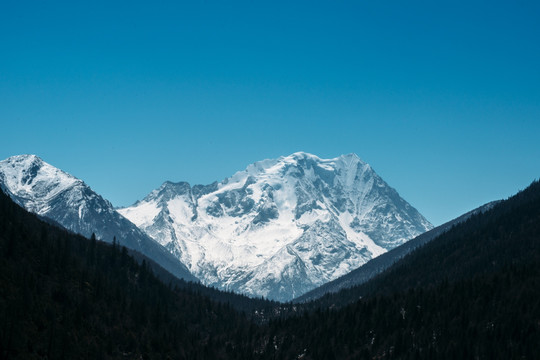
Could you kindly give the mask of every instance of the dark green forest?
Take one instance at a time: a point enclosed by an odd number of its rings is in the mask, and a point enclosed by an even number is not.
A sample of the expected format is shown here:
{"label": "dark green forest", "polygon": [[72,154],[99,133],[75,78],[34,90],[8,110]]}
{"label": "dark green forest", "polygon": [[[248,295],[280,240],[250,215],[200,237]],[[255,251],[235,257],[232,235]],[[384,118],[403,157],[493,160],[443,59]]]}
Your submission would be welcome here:
{"label": "dark green forest", "polygon": [[147,261],[137,262],[125,248],[78,236],[43,222],[14,204],[6,195],[0,194],[0,359],[138,358],[149,359],[485,359],[536,359],[540,353],[540,184],[537,180],[531,186],[485,213],[473,216],[407,256],[366,284],[304,304],[277,304],[205,290],[198,285],[159,280]]}
{"label": "dark green forest", "polygon": [[[0,358],[5,359],[19,358],[24,359],[38,358],[59,359],[92,358],[196,359],[229,358],[228,352],[244,343],[245,332],[255,328],[244,314],[233,310],[231,306],[213,301],[197,292],[170,287],[156,278],[145,261],[139,264],[122,248],[92,239],[86,239],[45,223],[16,205],[2,193],[0,197],[0,320]],[[240,350],[233,357],[240,358]]]}

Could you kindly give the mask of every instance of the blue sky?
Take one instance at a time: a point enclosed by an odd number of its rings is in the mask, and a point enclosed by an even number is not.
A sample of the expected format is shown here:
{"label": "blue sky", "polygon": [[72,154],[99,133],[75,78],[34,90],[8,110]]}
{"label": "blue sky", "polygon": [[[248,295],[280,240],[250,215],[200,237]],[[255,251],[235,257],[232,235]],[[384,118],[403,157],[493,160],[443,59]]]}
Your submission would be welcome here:
{"label": "blue sky", "polygon": [[276,1],[268,2],[246,1],[139,1],[119,2],[7,1],[0,3],[0,158],[30,152],[84,180],[95,190],[118,206],[131,204],[167,180],[207,184],[233,174],[255,161],[305,150],[325,158],[353,152],[372,165],[381,176],[434,224],[439,224],[488,201],[509,196],[540,176],[540,3],[536,1],[386,1],[382,2],[336,1]]}

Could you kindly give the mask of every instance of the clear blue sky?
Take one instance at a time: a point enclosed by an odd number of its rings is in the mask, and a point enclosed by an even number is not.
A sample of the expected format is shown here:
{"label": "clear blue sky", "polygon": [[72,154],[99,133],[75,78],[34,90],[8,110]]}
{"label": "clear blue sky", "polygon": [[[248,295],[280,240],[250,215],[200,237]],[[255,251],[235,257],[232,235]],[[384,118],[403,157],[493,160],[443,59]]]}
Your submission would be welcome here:
{"label": "clear blue sky", "polygon": [[370,164],[383,178],[434,224],[439,224],[488,201],[509,196],[540,176],[540,2],[536,1],[234,1],[3,1],[0,5],[0,158],[30,152],[82,179],[117,206],[132,204],[166,180],[206,184],[226,177],[256,161],[304,150],[326,158],[354,152]]}

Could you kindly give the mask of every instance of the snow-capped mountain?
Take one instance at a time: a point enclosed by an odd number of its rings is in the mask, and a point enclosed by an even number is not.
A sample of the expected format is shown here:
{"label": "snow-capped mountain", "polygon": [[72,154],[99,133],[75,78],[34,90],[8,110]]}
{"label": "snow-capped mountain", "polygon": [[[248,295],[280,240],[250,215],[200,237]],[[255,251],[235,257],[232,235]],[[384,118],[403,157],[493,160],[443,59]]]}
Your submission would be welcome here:
{"label": "snow-capped mountain", "polygon": [[377,256],[432,228],[431,224],[415,209],[404,200],[373,171],[370,166],[353,154],[331,159],[321,159],[308,153],[296,153],[289,156],[255,163],[224,181],[206,186],[167,182],[131,207],[117,210],[176,256],[205,284],[252,295],[287,301],[355,269]]}
{"label": "snow-capped mountain", "polygon": [[105,200],[82,181],[63,171],[56,168],[34,155],[17,155],[0,162],[0,187],[17,203],[29,211],[50,219],[70,230],[88,237],[93,233],[101,240],[111,242],[115,236],[120,244],[148,256],[174,275],[187,280],[196,280],[181,262],[121,215],[117,213],[109,201]]}

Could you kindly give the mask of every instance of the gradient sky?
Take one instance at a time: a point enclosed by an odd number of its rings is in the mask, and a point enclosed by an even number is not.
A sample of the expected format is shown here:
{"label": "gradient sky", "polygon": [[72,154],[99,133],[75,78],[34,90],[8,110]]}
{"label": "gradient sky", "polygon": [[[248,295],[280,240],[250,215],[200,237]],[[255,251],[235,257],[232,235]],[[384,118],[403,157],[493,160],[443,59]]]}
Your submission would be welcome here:
{"label": "gradient sky", "polygon": [[117,206],[130,205],[167,180],[207,184],[227,177],[255,161],[303,151],[327,158],[354,151],[436,226],[490,200],[508,197],[540,176],[540,2],[536,1],[194,1],[5,1],[0,2],[0,159],[23,153],[35,153],[46,161],[78,177]]}

